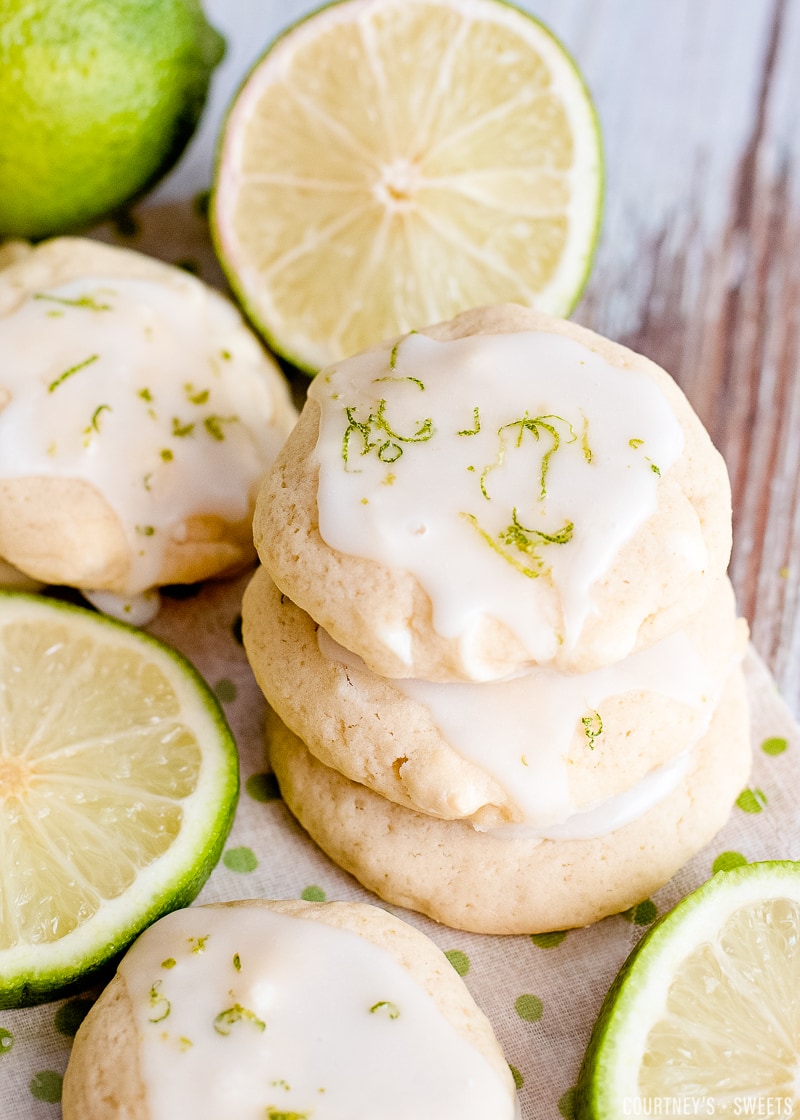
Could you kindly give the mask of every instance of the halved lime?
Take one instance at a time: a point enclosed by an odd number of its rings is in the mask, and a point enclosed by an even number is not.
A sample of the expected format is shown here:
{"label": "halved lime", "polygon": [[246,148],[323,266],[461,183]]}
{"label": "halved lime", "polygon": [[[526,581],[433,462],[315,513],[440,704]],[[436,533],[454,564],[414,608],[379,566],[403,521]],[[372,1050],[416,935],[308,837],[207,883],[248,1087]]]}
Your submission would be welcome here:
{"label": "halved lime", "polygon": [[560,42],[537,20],[501,0],[341,0],[307,17],[269,47],[234,100],[222,137],[211,212],[216,248],[232,285],[254,323],[278,352],[309,372],[385,338],[449,318],[472,306],[513,301],[564,316],[576,302],[591,266],[601,212],[603,171],[598,121],[582,76]]}
{"label": "halved lime", "polygon": [[626,1116],[796,1116],[800,1101],[800,862],[767,861],[721,871],[653,926],[631,955],[611,989],[594,1028],[581,1073],[575,1100],[578,1120],[618,1120]]}
{"label": "halved lime", "polygon": [[52,998],[117,955],[145,926],[167,911],[190,903],[216,864],[231,826],[238,792],[238,755],[233,737],[213,693],[186,659],[149,635],[84,609],[23,593],[0,592],[0,1007],[12,1007]]}

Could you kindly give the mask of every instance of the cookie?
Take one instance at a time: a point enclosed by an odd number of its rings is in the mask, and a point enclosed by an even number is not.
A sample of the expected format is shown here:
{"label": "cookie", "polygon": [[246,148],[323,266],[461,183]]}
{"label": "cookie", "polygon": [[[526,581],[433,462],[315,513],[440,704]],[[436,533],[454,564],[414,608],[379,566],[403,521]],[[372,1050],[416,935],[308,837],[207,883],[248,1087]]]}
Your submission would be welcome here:
{"label": "cookie", "polygon": [[439,683],[378,677],[359,659],[337,644],[279,590],[262,567],[250,582],[243,601],[243,635],[248,658],[267,701],[321,763],[398,804],[444,819],[467,819],[479,829],[517,821],[542,827],[555,823],[596,802],[620,794],[704,735],[723,687],[746,645],[747,625],[736,617],[733,590],[728,580],[720,581],[699,614],[682,630],[617,664],[585,674],[565,674],[539,667],[508,681],[489,683]]}
{"label": "cookie", "polygon": [[273,713],[268,724],[269,755],[287,807],[330,858],[385,901],[417,911],[454,928],[485,934],[529,934],[583,926],[636,904],[661,886],[720,830],[747,779],[751,763],[747,698],[742,672],[737,667],[725,689],[709,730],[690,752],[618,799],[553,831],[551,840],[529,835],[520,826],[480,833],[465,821],[444,821],[397,805],[320,763]]}
{"label": "cookie", "polygon": [[232,572],[253,560],[252,517],[257,487],[297,417],[285,381],[232,304],[185,271],[142,255],[85,239],[60,238],[6,255],[7,265],[0,272],[0,348],[5,355],[0,380],[0,557],[35,580],[131,597],[163,584],[190,582]]}
{"label": "cookie", "polygon": [[443,954],[421,933],[381,909],[358,903],[253,900],[177,911],[158,921],[137,940],[120,964],[118,972],[78,1030],[63,1087],[63,1120],[151,1120],[154,1116],[223,1115],[272,1118],[344,1116],[366,1120],[376,1116],[514,1119],[514,1082],[490,1025]]}
{"label": "cookie", "polygon": [[574,324],[511,305],[469,311],[451,322],[390,342],[322,371],[313,382],[300,420],[262,488],[253,526],[259,555],[280,589],[379,675],[440,680],[501,678],[537,663],[582,672],[613,663],[684,625],[698,610],[727,567],[731,540],[730,491],[725,465],[683,394],[669,376],[651,361]]}

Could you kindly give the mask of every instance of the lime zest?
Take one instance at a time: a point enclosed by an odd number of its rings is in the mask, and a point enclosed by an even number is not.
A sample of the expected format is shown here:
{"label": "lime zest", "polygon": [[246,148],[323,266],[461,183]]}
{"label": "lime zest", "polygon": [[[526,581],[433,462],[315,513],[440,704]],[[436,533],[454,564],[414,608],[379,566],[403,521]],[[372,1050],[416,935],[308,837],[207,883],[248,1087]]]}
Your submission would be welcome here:
{"label": "lime zest", "polygon": [[520,447],[526,431],[531,433],[537,442],[542,438],[542,433],[546,433],[552,441],[551,445],[543,454],[540,466],[540,485],[539,500],[544,501],[547,494],[547,477],[551,458],[561,445],[563,437],[556,426],[556,422],[565,425],[569,435],[566,443],[575,443],[578,438],[571,423],[560,416],[549,414],[531,417],[526,410],[525,414],[517,420],[506,423],[498,429],[500,444],[495,461],[484,468],[480,477],[481,492],[486,500],[491,500],[486,484],[486,479],[490,472],[500,467],[505,460],[507,448],[505,432],[517,428],[516,446]]}
{"label": "lime zest", "polygon": [[86,432],[88,432],[90,428],[100,433],[99,420],[101,414],[106,411],[113,412],[112,406],[105,404],[100,404],[95,410],[92,416],[89,427]]}
{"label": "lime zest", "polygon": [[463,429],[458,431],[457,435],[466,437],[479,434],[481,430],[480,412],[477,406],[473,410],[473,427],[470,429]]}
{"label": "lime zest", "polygon": [[[512,523],[496,538],[481,526],[477,517],[472,513],[461,512],[460,516],[467,520],[474,527],[489,546],[518,571],[529,578],[537,578],[549,574],[551,569],[546,565],[539,551],[541,547],[552,544],[561,545],[568,543],[572,538],[574,527],[573,522],[566,522],[562,528],[553,533],[527,529],[519,523],[516,508],[512,513]],[[509,546],[530,559],[530,563],[525,563],[512,552],[507,551]]]}
{"label": "lime zest", "polygon": [[213,439],[220,442],[225,440],[225,435],[222,429],[222,424],[238,422],[238,416],[232,416],[224,417],[212,414],[205,417],[203,421],[204,428]]}
{"label": "lime zest", "polygon": [[202,390],[196,390],[194,386],[190,383],[185,383],[184,389],[188,402],[197,405],[206,404],[210,395],[210,390],[206,389]]}
{"label": "lime zest", "polygon": [[172,435],[177,438],[185,438],[192,435],[195,427],[195,422],[182,423],[177,417],[173,417],[172,424]]}
{"label": "lime zest", "polygon": [[[389,464],[397,461],[403,453],[402,444],[425,442],[431,438],[435,432],[432,418],[427,417],[411,435],[403,435],[394,430],[385,415],[387,404],[385,398],[381,398],[376,412],[370,412],[366,420],[359,420],[356,414],[356,406],[345,406],[344,410],[348,423],[342,438],[342,455],[346,470],[350,470],[351,450],[351,439],[355,436],[361,437],[362,443],[359,455],[364,456],[374,451],[381,462]],[[381,433],[389,439],[373,438],[373,433]]]}
{"label": "lime zest", "polygon": [[588,439],[589,422],[587,417],[584,414],[583,419],[583,425],[581,435],[581,446],[586,462],[591,464],[593,460],[593,453],[589,444]]}
{"label": "lime zest", "polygon": [[369,1010],[371,1014],[382,1012],[391,1020],[395,1020],[400,1017],[400,1010],[394,1002],[386,1000],[381,1000],[372,1005]]}
{"label": "lime zest", "polygon": [[51,394],[66,381],[80,371],[91,365],[99,359],[100,354],[95,354],[71,367],[65,371],[49,384],[48,390]]}
{"label": "lime zest", "polygon": [[581,721],[588,744],[590,750],[594,750],[595,740],[603,734],[603,721],[599,712],[595,710],[589,715],[581,717]]}
{"label": "lime zest", "polygon": [[266,1031],[266,1023],[256,1015],[256,1013],[236,1002],[235,1004],[221,1012],[216,1016],[213,1022],[214,1030],[222,1036],[229,1036],[235,1023],[247,1022],[260,1032]]}
{"label": "lime zest", "polygon": [[388,382],[398,383],[405,382],[409,382],[415,384],[421,391],[425,392],[425,386],[421,379],[410,375],[394,376],[386,375],[372,379],[373,384]]}
{"label": "lime zest", "polygon": [[149,1001],[152,1012],[148,1017],[148,1021],[155,1024],[164,1021],[169,1015],[171,1011],[171,1002],[159,992],[162,982],[160,979],[155,981],[150,990],[149,997]]}
{"label": "lime zest", "polygon": [[96,311],[104,311],[113,310],[112,305],[103,303],[99,303],[92,297],[87,295],[72,299],[64,297],[58,297],[45,292],[35,292],[32,298],[36,300],[42,300],[56,303],[65,306],[77,308],[84,308]]}

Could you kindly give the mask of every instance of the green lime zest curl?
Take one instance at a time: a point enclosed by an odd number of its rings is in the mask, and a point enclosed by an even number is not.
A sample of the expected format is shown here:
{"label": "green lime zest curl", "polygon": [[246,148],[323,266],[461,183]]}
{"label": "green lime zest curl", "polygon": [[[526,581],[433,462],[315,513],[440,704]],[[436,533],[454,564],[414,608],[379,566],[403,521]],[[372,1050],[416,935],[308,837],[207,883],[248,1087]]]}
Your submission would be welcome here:
{"label": "green lime zest curl", "polygon": [[384,1012],[390,1020],[394,1020],[400,1017],[400,1010],[394,1002],[385,1000],[380,1000],[370,1007],[370,1013],[374,1014],[378,1012]]}
{"label": "green lime zest curl", "polygon": [[97,302],[93,297],[86,295],[73,299],[63,297],[59,297],[43,292],[38,292],[33,294],[33,299],[51,302],[68,307],[83,308],[95,311],[104,311],[113,310],[112,305],[104,303]]}
{"label": "green lime zest curl", "polygon": [[588,745],[591,750],[594,750],[594,744],[596,739],[603,734],[603,721],[598,711],[595,710],[589,715],[581,717],[581,723],[584,729],[584,733],[588,741]]}
{"label": "green lime zest curl", "polygon": [[266,1023],[262,1020],[251,1010],[238,1003],[219,1013],[212,1022],[216,1032],[224,1036],[229,1036],[234,1025],[243,1021],[249,1023],[260,1032],[266,1031]]}
{"label": "green lime zest curl", "polygon": [[479,434],[481,429],[481,425],[479,408],[476,406],[473,410],[473,427],[470,429],[465,429],[459,430],[457,434],[460,436],[471,436]]}
{"label": "green lime zest curl", "polygon": [[[539,500],[543,501],[547,494],[547,478],[551,458],[564,442],[569,444],[576,442],[578,438],[571,423],[562,417],[552,414],[531,417],[527,412],[519,419],[502,425],[498,432],[500,440],[500,449],[494,462],[485,467],[480,476],[481,491],[485,499],[490,500],[486,482],[488,474],[504,463],[507,449],[505,433],[518,428],[515,445],[521,447],[525,433],[529,432],[537,442],[546,434],[552,441],[551,445],[543,454],[540,469],[540,485]],[[556,424],[560,424],[566,427],[569,438],[563,437]]]}
{"label": "green lime zest curl", "polygon": [[512,523],[495,538],[481,526],[475,515],[463,512],[460,515],[473,525],[487,544],[514,568],[528,578],[536,578],[549,573],[550,569],[546,564],[540,552],[541,548],[548,545],[562,545],[571,541],[574,531],[574,524],[568,521],[558,530],[552,533],[526,528],[519,522],[516,509],[512,513]]}
{"label": "green lime zest curl", "polygon": [[48,391],[52,393],[69,378],[98,360],[99,360],[100,354],[94,354],[66,370],[48,385]]}
{"label": "green lime zest curl", "polygon": [[381,462],[390,464],[396,461],[403,453],[402,444],[425,442],[431,438],[435,431],[432,418],[427,417],[411,435],[404,435],[396,431],[386,416],[387,401],[381,398],[376,412],[370,412],[366,420],[358,420],[355,406],[346,406],[344,410],[348,423],[343,435],[342,446],[342,456],[346,469],[350,469],[351,451],[351,440],[356,437],[360,437],[362,443],[359,455],[364,456],[374,451]]}
{"label": "green lime zest curl", "polygon": [[148,1017],[148,1021],[152,1023],[157,1023],[161,1022],[167,1018],[171,1011],[171,1004],[169,1000],[160,993],[161,980],[157,980],[151,987],[149,995],[149,1001],[152,1012]]}

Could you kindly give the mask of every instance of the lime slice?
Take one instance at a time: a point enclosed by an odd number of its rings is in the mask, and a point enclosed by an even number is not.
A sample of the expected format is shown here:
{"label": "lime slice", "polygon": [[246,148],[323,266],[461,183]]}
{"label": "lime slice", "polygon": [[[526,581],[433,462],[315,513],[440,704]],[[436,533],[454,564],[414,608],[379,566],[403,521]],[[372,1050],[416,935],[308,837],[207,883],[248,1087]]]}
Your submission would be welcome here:
{"label": "lime slice", "polygon": [[341,0],[306,18],[269,47],[235,98],[222,135],[211,214],[217,251],[242,304],[274,349],[309,372],[376,342],[445,319],[473,306],[513,301],[565,316],[576,302],[589,271],[597,238],[602,198],[602,159],[598,121],[583,79],[563,47],[540,22],[500,0]]}
{"label": "lime slice", "polygon": [[798,984],[800,973],[800,862],[763,862],[722,871],[678,905],[648,932],[626,963],[606,999],[591,1038],[579,1080],[576,1116],[582,1120],[618,1120],[625,1116],[788,1116],[800,1106]]}
{"label": "lime slice", "polygon": [[72,983],[116,956],[141,929],[167,911],[188,904],[196,895],[218,860],[232,821],[238,791],[238,758],[234,740],[213,694],[184,657],[144,633],[84,609],[21,593],[0,592],[0,1009],[55,997]]}

